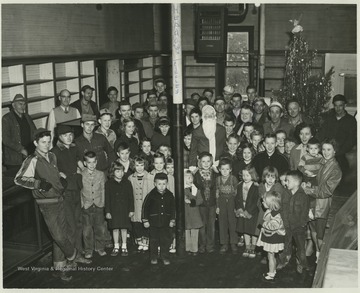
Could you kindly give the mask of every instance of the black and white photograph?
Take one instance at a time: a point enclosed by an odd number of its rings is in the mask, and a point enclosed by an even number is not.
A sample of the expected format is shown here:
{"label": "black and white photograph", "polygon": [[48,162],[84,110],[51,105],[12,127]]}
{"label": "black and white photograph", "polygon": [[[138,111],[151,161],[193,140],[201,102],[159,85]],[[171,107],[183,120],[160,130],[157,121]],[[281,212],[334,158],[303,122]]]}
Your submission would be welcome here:
{"label": "black and white photograph", "polygon": [[2,133],[2,289],[258,289],[308,289],[313,288],[355,290],[359,288],[358,256],[357,147],[358,18],[359,6],[355,0],[335,1],[253,1],[242,3],[233,1],[117,2],[60,1],[44,3],[2,0],[1,5]]}

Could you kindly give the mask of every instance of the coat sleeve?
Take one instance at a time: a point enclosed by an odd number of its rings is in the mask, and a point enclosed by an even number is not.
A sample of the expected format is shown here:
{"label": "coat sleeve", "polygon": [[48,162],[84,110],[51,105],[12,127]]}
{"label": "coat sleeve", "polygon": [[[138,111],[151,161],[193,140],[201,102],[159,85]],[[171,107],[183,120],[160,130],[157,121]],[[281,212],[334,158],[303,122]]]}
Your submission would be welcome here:
{"label": "coat sleeve", "polygon": [[326,180],[322,180],[322,182],[319,182],[318,193],[317,191],[318,196],[316,197],[321,198],[327,198],[332,196],[334,192],[334,191],[340,182],[342,177],[342,173],[339,167],[337,166],[331,170],[329,176],[325,176]]}
{"label": "coat sleeve", "polygon": [[169,220],[174,221],[175,221],[176,217],[176,211],[175,202],[175,198],[173,194],[170,199],[171,209],[171,219]]}
{"label": "coat sleeve", "polygon": [[110,168],[112,161],[113,163],[116,159],[116,155],[114,150],[111,146],[107,139],[102,135],[104,142],[104,149],[106,153],[108,160],[108,168]]}
{"label": "coat sleeve", "polygon": [[13,136],[13,134],[11,130],[13,129],[12,121],[10,121],[11,118],[7,115],[2,117],[2,143],[9,148],[19,153],[24,148],[19,142],[19,144],[14,142],[12,138]]}
{"label": "coat sleeve", "polygon": [[142,214],[141,216],[142,222],[148,222],[149,220],[149,209],[151,198],[151,191],[145,198],[143,203],[142,210]]}
{"label": "coat sleeve", "polygon": [[25,188],[34,190],[35,189],[39,189],[40,184],[41,180],[39,180],[35,179],[35,171],[37,160],[37,158],[33,156],[30,156],[26,158],[17,174],[16,175],[14,181],[15,184],[21,186]]}

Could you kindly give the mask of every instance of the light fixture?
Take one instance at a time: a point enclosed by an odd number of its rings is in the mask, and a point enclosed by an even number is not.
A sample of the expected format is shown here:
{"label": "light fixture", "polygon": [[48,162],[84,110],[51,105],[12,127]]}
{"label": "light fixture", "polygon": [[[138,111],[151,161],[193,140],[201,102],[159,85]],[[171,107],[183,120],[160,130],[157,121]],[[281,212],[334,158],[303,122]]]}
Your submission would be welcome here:
{"label": "light fixture", "polygon": [[255,3],[254,4],[255,7],[260,7],[261,4],[257,2]]}

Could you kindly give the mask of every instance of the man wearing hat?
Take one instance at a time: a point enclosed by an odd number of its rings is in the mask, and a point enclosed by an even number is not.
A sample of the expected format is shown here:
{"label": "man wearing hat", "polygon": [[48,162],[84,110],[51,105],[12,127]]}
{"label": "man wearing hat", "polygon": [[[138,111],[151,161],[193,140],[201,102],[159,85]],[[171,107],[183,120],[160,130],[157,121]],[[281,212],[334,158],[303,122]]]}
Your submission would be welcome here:
{"label": "man wearing hat", "polygon": [[203,122],[200,126],[193,130],[190,150],[189,159],[189,167],[196,167],[198,162],[197,161],[197,157],[200,153],[205,152],[210,152],[212,155],[216,164],[220,157],[224,151],[226,140],[226,132],[224,127],[216,122],[216,113],[214,108],[209,105],[205,105],[202,110],[202,118]]}
{"label": "man wearing hat", "polygon": [[274,101],[270,104],[269,109],[269,113],[270,121],[268,121],[263,124],[263,128],[264,134],[265,135],[272,133],[276,133],[276,131],[281,130],[285,131],[287,135],[287,137],[293,137],[294,129],[292,125],[288,123],[285,119],[282,118],[284,113],[283,112],[283,107],[280,102]]}
{"label": "man wearing hat", "polygon": [[74,140],[79,149],[82,157],[87,151],[92,151],[96,153],[97,157],[97,164],[96,169],[105,172],[106,175],[111,164],[116,158],[114,150],[104,135],[94,133],[94,129],[97,123],[97,119],[95,115],[83,114],[82,119],[81,125],[83,129],[83,133]]}
{"label": "man wearing hat", "polygon": [[25,112],[26,108],[26,100],[22,94],[16,94],[12,102],[12,107],[11,111],[2,117],[2,140],[4,148],[3,152],[4,165],[9,169],[19,169],[24,159],[25,158],[34,151],[34,147],[32,137],[36,128],[30,116]]}
{"label": "man wearing hat", "polygon": [[[79,252],[83,251],[82,238],[81,207],[81,202],[80,191],[82,187],[82,180],[81,175],[77,173],[78,162],[82,161],[82,157],[77,146],[73,143],[74,137],[74,131],[70,126],[60,125],[57,129],[58,140],[55,147],[50,151],[56,156],[58,169],[66,179],[67,183],[67,186],[63,194],[64,198],[64,209],[66,221],[68,225],[70,239],[75,247]],[[79,254],[78,254],[76,262],[89,264],[91,261],[84,258]]]}
{"label": "man wearing hat", "polygon": [[345,110],[347,101],[345,96],[338,94],[333,97],[333,104],[334,108],[328,111],[324,121],[319,131],[319,139],[322,140],[325,138],[331,138],[335,139],[338,144],[338,149],[336,153],[336,157],[344,174],[348,170],[349,164],[347,160],[345,155],[351,151],[357,142],[357,123],[355,118],[349,114]]}
{"label": "man wearing hat", "polygon": [[84,85],[81,89],[81,98],[78,100],[72,103],[70,106],[74,107],[78,110],[81,115],[86,114],[94,115],[99,118],[99,112],[97,104],[93,101],[91,100],[93,95],[94,88],[89,85]]}
{"label": "man wearing hat", "polygon": [[73,262],[80,252],[76,249],[69,233],[65,217],[64,200],[64,192],[67,186],[67,180],[63,178],[66,176],[59,171],[57,165],[57,159],[54,153],[49,152],[51,137],[50,131],[40,128],[35,131],[32,139],[36,148],[34,153],[26,158],[14,179],[15,184],[32,190],[33,197],[38,205],[50,233],[53,239],[53,262],[55,270],[55,276],[60,278],[65,281],[71,281],[71,276],[64,270],[67,264],[66,260]]}
{"label": "man wearing hat", "polygon": [[112,113],[106,108],[100,110],[99,114],[100,114],[98,121],[100,125],[94,132],[100,134],[104,135],[110,144],[113,149],[114,145],[114,144],[117,138],[116,135],[115,131],[111,130],[110,128],[112,120]]}
{"label": "man wearing hat", "polygon": [[48,117],[47,124],[47,128],[51,133],[52,143],[55,136],[55,128],[57,124],[77,119],[81,118],[81,116],[78,110],[70,105],[71,95],[70,91],[66,89],[65,89],[60,92],[58,98],[60,102],[60,105],[52,109],[51,110]]}

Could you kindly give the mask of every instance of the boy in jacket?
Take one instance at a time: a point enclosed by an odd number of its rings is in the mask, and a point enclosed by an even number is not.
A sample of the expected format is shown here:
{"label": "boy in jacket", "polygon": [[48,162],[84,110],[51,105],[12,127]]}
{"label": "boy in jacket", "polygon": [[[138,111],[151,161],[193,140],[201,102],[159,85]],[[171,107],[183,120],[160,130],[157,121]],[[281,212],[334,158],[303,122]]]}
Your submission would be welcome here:
{"label": "boy in jacket", "polygon": [[169,256],[169,248],[172,240],[171,235],[171,228],[175,226],[175,202],[174,195],[167,189],[168,181],[167,174],[161,173],[157,173],[154,178],[154,183],[155,187],[145,198],[142,209],[142,220],[145,228],[150,228],[150,252],[151,264],[157,264],[158,247],[160,246],[160,252],[164,265],[170,265]]}
{"label": "boy in jacket", "polygon": [[280,260],[277,268],[280,269],[286,266],[289,256],[291,256],[291,251],[292,239],[294,239],[297,251],[296,255],[297,257],[297,271],[301,274],[304,269],[309,269],[305,252],[306,230],[306,226],[309,220],[309,211],[310,205],[308,196],[304,191],[301,186],[303,180],[303,176],[301,172],[297,170],[292,170],[287,173],[286,178],[287,189],[289,190],[291,194],[286,203],[283,202],[284,223],[286,221],[289,226],[286,232],[287,234],[284,251],[280,255]]}

